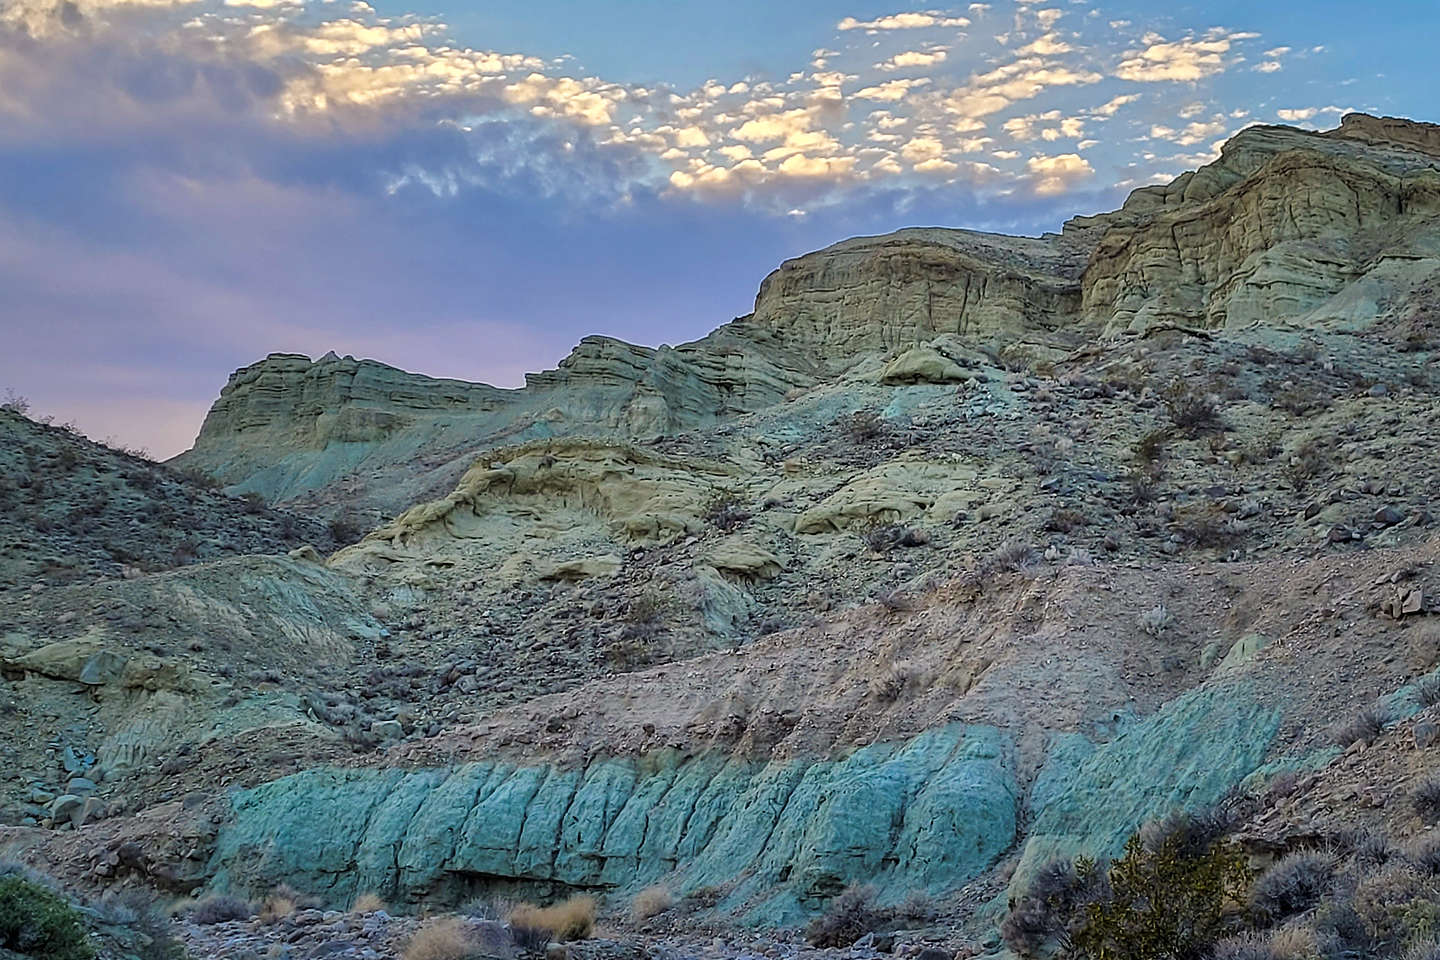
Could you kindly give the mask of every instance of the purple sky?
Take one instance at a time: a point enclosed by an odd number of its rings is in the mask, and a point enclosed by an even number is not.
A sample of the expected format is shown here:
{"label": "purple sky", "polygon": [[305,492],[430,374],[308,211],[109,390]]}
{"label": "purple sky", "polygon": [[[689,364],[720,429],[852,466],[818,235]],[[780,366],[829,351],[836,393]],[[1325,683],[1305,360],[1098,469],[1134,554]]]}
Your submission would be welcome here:
{"label": "purple sky", "polygon": [[[286,0],[11,0],[0,4],[0,383],[30,398],[36,412],[74,421],[88,434],[169,456],[186,447],[230,370],[274,351],[357,354],[427,373],[517,386],[524,371],[552,367],[583,334],[604,333],[648,344],[689,340],[748,310],[760,279],[781,260],[851,235],[929,223],[1033,233],[1117,204],[1128,190],[1205,162],[1224,138],[1249,123],[1284,121],[1329,128],[1347,108],[1416,115],[1434,100],[1421,37],[1432,34],[1433,10],[1401,22],[1346,24],[1339,4],[1175,4],[1162,20],[1135,3],[1003,2],[918,9],[870,2],[729,3],[723,15],[699,5],[616,0],[614,18],[597,18],[595,5],[551,0],[385,4]],[[1384,75],[1362,54],[1380,39],[1391,41]]]}

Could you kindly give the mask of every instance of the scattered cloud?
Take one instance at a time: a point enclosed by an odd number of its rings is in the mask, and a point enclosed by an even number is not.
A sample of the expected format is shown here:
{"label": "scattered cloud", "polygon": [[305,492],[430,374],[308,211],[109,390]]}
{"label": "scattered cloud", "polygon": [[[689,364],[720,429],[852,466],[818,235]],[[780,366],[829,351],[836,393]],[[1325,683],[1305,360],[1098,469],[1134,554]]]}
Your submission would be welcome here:
{"label": "scattered cloud", "polygon": [[852,17],[844,17],[837,25],[837,29],[843,31],[857,30],[878,31],[910,30],[925,28],[964,28],[970,26],[972,21],[964,17],[949,16],[939,11],[920,11],[918,12],[899,12],[867,21],[862,21]]}
{"label": "scattered cloud", "polygon": [[1077,154],[1072,153],[1055,156],[1033,156],[1026,161],[1028,171],[1035,177],[1034,192],[1039,196],[1049,196],[1067,192],[1072,186],[1093,176],[1094,171],[1088,161]]}
{"label": "scattered cloud", "polygon": [[1236,40],[1253,39],[1253,34],[1212,32],[1203,38],[1188,37],[1172,42],[1157,33],[1151,33],[1142,38],[1144,46],[1128,50],[1114,71],[1117,78],[1137,82],[1195,82],[1223,73],[1233,62],[1233,58],[1227,58]]}

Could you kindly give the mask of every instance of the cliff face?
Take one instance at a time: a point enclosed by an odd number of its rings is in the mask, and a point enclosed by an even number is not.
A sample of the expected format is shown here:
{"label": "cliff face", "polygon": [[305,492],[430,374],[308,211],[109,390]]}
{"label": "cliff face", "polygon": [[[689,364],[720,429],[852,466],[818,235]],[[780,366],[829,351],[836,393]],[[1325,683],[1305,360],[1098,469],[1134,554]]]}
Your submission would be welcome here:
{"label": "cliff face", "polygon": [[521,391],[422,377],[373,362],[328,356],[314,363],[294,355],[275,355],[233,375],[184,460],[236,487],[326,510],[344,484],[346,500],[385,514],[449,488],[465,468],[464,454],[479,448],[557,436],[601,433],[640,438],[707,428],[771,407],[823,380],[943,338],[988,350],[1052,359],[1096,339],[1140,332],[1159,323],[1214,329],[1264,325],[1347,330],[1414,319],[1417,301],[1440,272],[1440,126],[1354,115],[1323,135],[1286,127],[1253,127],[1232,138],[1216,161],[1164,185],[1140,188],[1115,212],[1071,220],[1061,234],[1024,239],[937,227],[848,240],[784,263],[761,283],[753,312],[693,343],[657,349],[589,336],[554,370],[530,375]]}
{"label": "cliff face", "polygon": [[[1433,145],[1437,129],[1423,125],[1352,121],[1332,136],[1266,126],[1245,131],[1226,145],[1219,160],[1166,186],[1139,189],[1110,220],[1084,272],[1082,316],[1115,332],[1166,321],[1210,328],[1290,321],[1312,326],[1348,319],[1342,304],[1328,304],[1349,288],[1380,280],[1403,291],[1435,273],[1440,263],[1440,157],[1419,148]],[[1394,133],[1400,140],[1377,139]]]}

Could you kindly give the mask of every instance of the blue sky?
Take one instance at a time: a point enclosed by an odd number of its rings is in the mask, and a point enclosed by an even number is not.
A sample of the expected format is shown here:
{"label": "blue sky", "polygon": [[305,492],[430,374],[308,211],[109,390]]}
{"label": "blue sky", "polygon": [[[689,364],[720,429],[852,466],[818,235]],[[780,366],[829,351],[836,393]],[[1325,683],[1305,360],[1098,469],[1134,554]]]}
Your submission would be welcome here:
{"label": "blue sky", "polygon": [[939,6],[900,3],[736,0],[721,7],[654,0],[485,0],[25,0],[0,4],[0,292],[0,383],[92,434],[170,455],[187,445],[228,371],[272,351],[355,353],[423,372],[517,386],[524,372],[553,366],[583,334],[601,332],[649,344],[691,339],[748,310],[759,280],[781,260],[851,235],[927,223],[1031,233],[1119,204],[1127,191],[1209,161],[1227,136],[1254,122],[1329,128],[1350,108],[1436,120],[1431,40],[1440,30],[1440,6],[1399,2],[1368,10],[1333,2],[1109,3],[1021,0]]}

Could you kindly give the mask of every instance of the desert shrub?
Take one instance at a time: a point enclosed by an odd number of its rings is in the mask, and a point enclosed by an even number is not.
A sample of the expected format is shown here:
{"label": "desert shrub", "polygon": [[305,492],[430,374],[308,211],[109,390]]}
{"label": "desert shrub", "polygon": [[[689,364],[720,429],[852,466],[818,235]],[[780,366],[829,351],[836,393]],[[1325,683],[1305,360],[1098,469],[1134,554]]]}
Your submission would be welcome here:
{"label": "desert shrub", "polygon": [[219,479],[197,467],[187,467],[180,470],[180,475],[182,479],[191,484],[205,490],[218,490],[222,485]]}
{"label": "desert shrub", "polygon": [[1329,889],[1334,879],[1334,865],[1328,857],[1312,852],[1297,852],[1285,856],[1262,875],[1251,888],[1250,904],[1257,917],[1268,923],[1273,923],[1312,908]]}
{"label": "desert shrub", "polygon": [[877,440],[886,436],[889,428],[885,420],[871,411],[857,411],[849,416],[841,419],[839,425],[845,437],[853,443],[859,443]]}
{"label": "desert shrub", "polygon": [[336,546],[348,546],[361,540],[365,536],[366,531],[358,516],[352,513],[346,512],[330,520],[328,527],[329,533]]}
{"label": "desert shrub", "polygon": [[1146,634],[1156,639],[1160,638],[1171,624],[1173,617],[1162,602],[1140,613],[1137,617],[1137,626]]}
{"label": "desert shrub", "polygon": [[1384,865],[1394,858],[1395,850],[1390,838],[1380,831],[1365,831],[1354,837],[1351,846],[1351,855],[1357,865],[1367,868],[1376,868]]}
{"label": "desert shrub", "polygon": [[1202,548],[1228,546],[1237,538],[1237,530],[1229,515],[1219,503],[1186,503],[1175,508],[1172,515],[1172,527],[1186,542]]}
{"label": "desert shrub", "polygon": [[506,923],[511,914],[518,905],[516,901],[501,897],[484,897],[470,900],[461,908],[461,912],[468,916],[481,920]]}
{"label": "desert shrub", "polygon": [[1393,956],[1401,952],[1407,944],[1432,937],[1440,927],[1440,892],[1433,877],[1425,876],[1408,864],[1398,863],[1362,877],[1344,904],[1356,914],[1351,924],[1359,923],[1347,936],[1353,941],[1375,945],[1378,956]]}
{"label": "desert shrub", "polygon": [[1072,508],[1057,508],[1051,512],[1044,525],[1044,530],[1062,533],[1069,533],[1077,529],[1086,526],[1088,519],[1084,511]]}
{"label": "desert shrub", "polygon": [[918,531],[897,523],[884,523],[873,525],[867,528],[861,536],[872,552],[884,554],[897,547],[913,548],[929,544],[929,537],[922,531]]}
{"label": "desert shrub", "polygon": [[641,923],[669,910],[674,905],[674,898],[669,889],[662,885],[654,885],[644,889],[635,895],[630,904],[630,917],[633,923]]}
{"label": "desert shrub", "polygon": [[1001,572],[1023,572],[1036,562],[1036,552],[1028,543],[1013,540],[1005,543],[982,561],[981,568],[982,577]]}
{"label": "desert shrub", "polygon": [[1302,383],[1292,383],[1275,390],[1271,398],[1271,406],[1295,416],[1303,416],[1328,409],[1331,404],[1331,398],[1328,392],[1314,382],[1307,381]]}
{"label": "desert shrub", "polygon": [[1307,441],[1299,445],[1289,458],[1286,468],[1286,476],[1292,488],[1297,492],[1305,490],[1311,481],[1323,474],[1328,467],[1328,459],[1324,452],[1312,442]]}
{"label": "desert shrub", "polygon": [[1440,778],[1434,777],[1429,777],[1417,785],[1411,794],[1411,805],[1415,812],[1427,823],[1434,823],[1440,819]]}
{"label": "desert shrub", "polygon": [[[1225,906],[1242,896],[1252,880],[1243,851],[1213,835],[1213,824],[1197,821],[1194,828],[1184,827],[1177,821],[1143,839],[1140,831],[1130,837],[1122,857],[1105,868],[1104,892],[1081,906],[1080,920],[1069,935],[1070,953],[1078,960],[1111,960],[1115,958],[1163,957],[1184,960],[1206,957],[1217,941],[1230,932]],[[1082,863],[1077,869],[1099,869]]]}
{"label": "desert shrub", "polygon": [[1268,935],[1261,932],[1248,931],[1218,941],[1212,953],[1213,960],[1275,960]]}
{"label": "desert shrub", "polygon": [[18,394],[12,389],[7,389],[4,398],[0,402],[0,410],[22,416],[27,416],[31,409],[31,403],[28,398]]}
{"label": "desert shrub", "polygon": [[226,895],[212,895],[195,904],[189,915],[192,922],[202,925],[208,925],[235,920],[248,919],[255,915],[253,907],[249,902],[237,897]]}
{"label": "desert shrub", "polygon": [[351,912],[357,914],[364,914],[385,911],[387,906],[384,900],[376,894],[369,892],[365,892],[357,896],[351,907]]}
{"label": "desert shrub", "polygon": [[751,518],[751,514],[743,509],[739,503],[732,498],[722,496],[711,502],[706,509],[705,518],[710,524],[725,532],[732,531]]}
{"label": "desert shrub", "polygon": [[450,917],[429,922],[412,936],[403,953],[404,960],[465,960],[478,954],[478,944],[470,929],[462,919]]}
{"label": "desert shrub", "polygon": [[0,877],[0,950],[24,954],[37,960],[91,960],[96,955],[79,913],[63,898],[39,884],[17,874]]}
{"label": "desert shrub", "polygon": [[1422,837],[1411,845],[1405,852],[1404,859],[1415,869],[1423,875],[1440,877],[1440,838]]}
{"label": "desert shrub", "polygon": [[1085,905],[1104,895],[1105,879],[1104,871],[1097,869],[1093,861],[1083,858],[1077,862],[1061,859],[1051,861],[1038,870],[1022,897],[1013,903],[1001,925],[1001,937],[1007,947],[1020,956],[1035,957],[1043,955],[1049,947],[1067,945],[1071,935],[1083,921]]}
{"label": "desert shrub", "polygon": [[1389,711],[1382,705],[1374,704],[1364,708],[1353,717],[1330,728],[1329,737],[1335,745],[1345,748],[1358,741],[1364,741],[1367,745],[1380,736],[1390,719]]}
{"label": "desert shrub", "polygon": [[509,919],[512,926],[533,928],[546,931],[552,940],[558,942],[587,939],[592,933],[596,911],[595,899],[587,895],[579,895],[545,908],[525,903],[513,909]]}
{"label": "desert shrub", "polygon": [[271,923],[291,917],[297,911],[297,905],[294,900],[276,893],[272,893],[264,899],[258,913],[260,920]]}
{"label": "desert shrub", "polygon": [[884,925],[888,918],[887,914],[875,906],[875,891],[869,886],[852,885],[833,898],[823,913],[813,918],[806,929],[805,938],[814,947],[849,947],[866,934]]}
{"label": "desert shrub", "polygon": [[551,940],[549,931],[541,928],[512,923],[508,926],[512,940],[522,953],[541,956],[545,955]]}
{"label": "desert shrub", "polygon": [[243,494],[241,498],[244,512],[249,515],[262,515],[266,512],[267,506],[266,502],[263,496],[257,492],[252,491]]}
{"label": "desert shrub", "polygon": [[909,661],[900,661],[886,666],[871,678],[868,687],[871,696],[880,703],[891,703],[899,699],[910,686],[919,682],[919,673]]}
{"label": "desert shrub", "polygon": [[1419,679],[1414,685],[1416,701],[1423,707],[1428,707],[1440,703],[1440,676],[1428,675]]}
{"label": "desert shrub", "polygon": [[1178,378],[1166,387],[1162,394],[1162,401],[1171,420],[1177,429],[1192,434],[1221,429],[1222,425],[1214,401],[1190,381]]}

